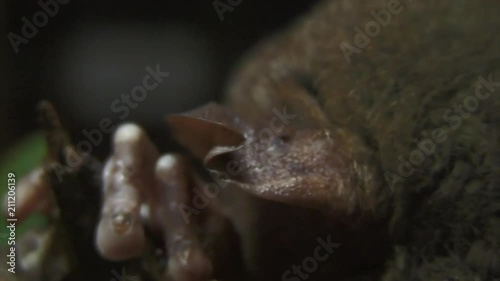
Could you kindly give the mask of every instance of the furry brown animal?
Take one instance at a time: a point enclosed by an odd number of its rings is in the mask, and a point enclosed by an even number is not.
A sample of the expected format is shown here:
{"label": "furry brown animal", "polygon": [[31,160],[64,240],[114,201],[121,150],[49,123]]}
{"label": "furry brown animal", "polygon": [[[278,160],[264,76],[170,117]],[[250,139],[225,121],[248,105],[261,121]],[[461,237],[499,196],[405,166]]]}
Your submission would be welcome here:
{"label": "furry brown animal", "polygon": [[[364,233],[365,241],[389,243],[390,252],[380,251],[376,257],[380,264],[363,268],[370,280],[493,280],[500,277],[500,186],[499,182],[500,116],[500,37],[496,31],[500,28],[500,3],[493,1],[332,1],[323,3],[287,31],[257,48],[244,62],[228,89],[227,106],[247,120],[269,120],[272,109],[287,105],[293,108],[294,112],[316,114],[316,109],[292,98],[286,90],[291,83],[296,83],[315,97],[335,130],[345,130],[361,138],[363,147],[371,153],[370,157],[359,161],[377,168],[382,178],[374,195],[379,204],[374,213],[378,223],[383,223],[383,239],[375,239],[372,233]],[[265,228],[256,226],[253,238],[255,270],[262,273],[272,265],[280,266],[284,256],[291,256],[274,237],[263,234]],[[353,272],[343,277],[325,273],[325,264],[308,279],[323,280],[320,275],[339,280],[357,280]],[[369,249],[360,246],[346,255],[360,257],[368,255]],[[304,238],[318,230],[301,225],[287,230],[304,231]],[[279,221],[280,217],[267,210],[258,218]],[[343,228],[336,226],[332,231],[343,232]],[[365,232],[371,228],[360,227]],[[284,218],[293,216],[289,212]]]}
{"label": "furry brown animal", "polygon": [[[225,106],[209,105],[185,114],[170,116],[168,122],[177,139],[193,154],[223,188],[210,206],[189,214],[203,214],[185,225],[173,206],[184,204],[199,195],[190,184],[200,188],[202,179],[193,184],[180,171],[190,170],[174,164],[185,162],[167,155],[157,164],[156,179],[138,173],[141,145],[130,161],[130,174],[142,181],[160,179],[165,208],[150,209],[164,227],[168,261],[167,278],[162,267],[157,279],[196,280],[211,275],[222,280],[376,280],[385,281],[408,280],[442,281],[447,280],[496,280],[500,278],[500,68],[499,3],[487,0],[473,1],[397,1],[330,0],[322,3],[288,30],[263,43],[245,59],[229,85]],[[100,263],[91,245],[92,225],[98,215],[88,202],[98,202],[97,183],[89,180],[99,170],[86,162],[52,188],[80,261],[92,261],[90,269]],[[58,123],[58,135],[47,128],[52,161],[65,163],[60,158],[75,151],[70,144],[62,141],[62,130]],[[227,164],[233,159],[246,168],[229,175]],[[102,245],[118,242],[125,247],[134,247],[135,239],[110,240]],[[84,264],[72,275],[79,276],[90,267]],[[86,243],[79,245],[79,233],[85,233]],[[71,201],[80,202],[82,207],[75,209]],[[54,186],[54,171],[47,168]],[[277,115],[286,126],[275,124]],[[285,111],[294,117],[284,121]],[[86,191],[74,182],[86,183]],[[199,253],[192,259],[187,258],[190,252]],[[140,204],[140,196],[134,196],[134,203]],[[150,273],[141,275],[147,281]],[[74,185],[79,193],[70,191]],[[138,249],[133,256],[142,254]]]}
{"label": "furry brown animal", "polygon": [[[287,108],[299,116],[290,126],[297,128],[328,128],[340,140],[359,138],[360,142],[339,142],[342,151],[354,151],[355,158],[343,163],[355,169],[373,169],[378,171],[348,187],[370,198],[359,202],[358,214],[347,217],[347,222],[292,207],[302,205],[297,198],[307,200],[302,191],[316,188],[313,182],[303,182],[303,186],[271,197],[260,191],[263,181],[256,180],[255,175],[243,175],[243,180],[252,182],[253,186],[238,186],[260,197],[284,203],[272,203],[253,198],[241,199],[255,202],[235,205],[228,212],[242,236],[246,260],[250,269],[258,280],[324,280],[333,278],[337,280],[492,280],[500,277],[500,169],[499,165],[500,77],[500,39],[494,32],[500,25],[500,4],[492,1],[356,1],[326,1],[287,31],[262,44],[245,60],[229,86],[226,105],[244,122],[255,128],[264,129],[273,117],[273,109]],[[315,237],[330,234],[343,246],[313,273],[281,274],[294,264],[299,264],[315,246]],[[263,173],[276,168],[274,163],[287,160],[286,156],[272,161],[256,157]],[[214,121],[228,124],[218,116]],[[234,201],[236,195],[232,194],[227,201]],[[307,165],[308,158],[303,156],[303,164]],[[291,149],[294,136],[286,148]]]}

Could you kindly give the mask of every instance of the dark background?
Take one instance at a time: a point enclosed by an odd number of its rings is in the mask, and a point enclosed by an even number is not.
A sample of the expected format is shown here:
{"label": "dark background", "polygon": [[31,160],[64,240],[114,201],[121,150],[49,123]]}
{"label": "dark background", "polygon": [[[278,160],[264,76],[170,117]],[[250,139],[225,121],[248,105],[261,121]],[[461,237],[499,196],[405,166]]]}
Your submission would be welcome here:
{"label": "dark background", "polygon": [[[244,0],[232,10],[224,13],[224,21],[220,20],[212,1],[92,1],[72,0],[65,4],[59,4],[59,9],[27,44],[19,44],[19,52],[15,54],[7,36],[3,37],[5,49],[2,61],[3,77],[0,107],[0,155],[4,154],[16,142],[38,129],[36,106],[41,99],[46,99],[54,103],[75,143],[84,138],[82,131],[98,128],[101,118],[110,118],[114,124],[130,121],[142,124],[155,139],[162,139],[166,133],[163,117],[167,113],[184,111],[212,100],[220,100],[230,73],[248,50],[263,38],[277,32],[298,16],[306,12],[316,1],[288,1],[284,0],[264,1]],[[147,98],[123,120],[110,110],[111,103],[123,93],[129,94],[133,87],[141,84],[148,65],[153,68],[159,63],[162,71],[169,72],[170,76],[154,90],[149,92]],[[23,16],[33,22],[33,15],[42,9],[37,1],[10,1],[5,2],[6,36],[10,31],[22,37]],[[109,151],[109,134],[104,134],[104,142],[93,149],[93,153],[101,157]],[[227,0],[219,1],[228,4]]]}

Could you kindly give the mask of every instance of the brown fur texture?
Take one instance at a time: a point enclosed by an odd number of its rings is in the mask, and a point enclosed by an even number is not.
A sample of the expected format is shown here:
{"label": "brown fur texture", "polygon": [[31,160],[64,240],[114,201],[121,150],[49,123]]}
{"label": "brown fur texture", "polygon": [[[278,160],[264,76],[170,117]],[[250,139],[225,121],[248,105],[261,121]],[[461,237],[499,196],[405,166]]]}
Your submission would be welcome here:
{"label": "brown fur texture", "polygon": [[[65,240],[75,261],[67,280],[103,280],[113,270],[125,266],[144,280],[197,280],[211,278],[218,280],[288,280],[391,281],[500,280],[500,39],[500,2],[489,0],[396,1],[330,0],[322,3],[291,27],[260,46],[244,60],[230,83],[225,106],[210,104],[186,115],[171,115],[168,120],[172,133],[209,173],[197,175],[179,156],[167,155],[154,165],[145,165],[141,150],[152,146],[133,142],[124,148],[138,148],[131,159],[131,168],[147,168],[148,173],[139,173],[140,187],[156,185],[163,192],[151,195],[150,215],[138,218],[147,222],[161,221],[164,228],[158,238],[152,226],[148,231],[148,245],[142,258],[113,263],[101,258],[94,243],[95,228],[100,218],[97,202],[102,202],[102,169],[99,161],[89,155],[68,171],[61,172],[77,154],[76,149],[67,138],[53,107],[45,102],[41,104],[41,117],[49,150],[42,171],[49,182],[61,214],[53,219],[64,228]],[[271,121],[285,108],[295,116],[278,134],[250,141],[252,136],[271,126]],[[222,183],[220,194],[201,204],[199,194],[206,186],[205,181]],[[221,177],[230,159],[242,160],[249,168],[233,177]],[[198,197],[199,210],[190,209],[193,222],[184,224],[184,213],[178,213],[175,204],[194,204]],[[374,24],[383,13],[387,20],[372,36],[366,35],[365,26]],[[316,257],[317,267],[304,273],[305,262]],[[186,244],[197,251],[190,260],[179,254],[193,252],[181,246]],[[27,188],[37,184],[49,185],[44,177],[31,180]],[[160,247],[160,257],[169,258],[166,264],[154,256],[156,247]],[[139,240],[127,239],[124,252]],[[316,253],[320,246],[325,250],[320,261]],[[302,266],[301,274],[296,273],[297,266]],[[40,266],[49,273],[52,267]],[[147,181],[160,180],[159,185]]]}
{"label": "brown fur texture", "polygon": [[[500,2],[486,0],[478,1],[399,1],[399,14],[391,14],[391,21],[363,48],[349,56],[350,64],[339,45],[344,41],[354,47],[355,26],[364,31],[367,23],[375,20],[372,12],[387,9],[388,1],[331,1],[322,3],[288,30],[259,46],[242,64],[228,88],[227,105],[242,116],[257,123],[270,118],[272,110],[286,104],[298,112],[316,114],[315,109],[296,100],[286,92],[288,82],[298,83],[316,99],[330,120],[332,129],[348,131],[363,140],[360,149],[370,152],[368,158],[359,160],[378,169],[380,178],[375,196],[380,203],[375,213],[377,227],[381,226],[384,239],[374,239],[368,223],[363,228],[365,238],[355,229],[359,245],[342,254],[360,257],[374,254],[379,264],[358,268],[356,274],[335,275],[334,263],[321,266],[308,280],[323,280],[319,276],[339,280],[421,280],[432,281],[455,280],[493,280],[500,277],[500,165],[499,160],[500,138],[500,91],[496,85],[488,97],[478,102],[477,108],[459,113],[455,107],[471,100],[476,94],[479,78],[500,82],[500,16]],[[255,240],[250,259],[255,273],[264,272],[273,265],[280,267],[291,254],[294,250],[279,248],[286,244],[265,232],[293,223],[295,231],[303,231],[303,240],[293,240],[299,249],[320,233],[311,220],[301,221],[288,211],[285,218],[265,208],[257,221],[265,226],[254,228],[254,233],[247,238]],[[425,139],[433,140],[433,133],[447,139],[436,144],[433,152],[423,153],[424,161],[402,172],[400,168]],[[388,255],[371,253],[360,241],[388,242]],[[343,233],[343,228],[337,225],[333,229]],[[278,222],[266,224],[265,219],[285,222]],[[479,92],[487,94],[484,86]]]}

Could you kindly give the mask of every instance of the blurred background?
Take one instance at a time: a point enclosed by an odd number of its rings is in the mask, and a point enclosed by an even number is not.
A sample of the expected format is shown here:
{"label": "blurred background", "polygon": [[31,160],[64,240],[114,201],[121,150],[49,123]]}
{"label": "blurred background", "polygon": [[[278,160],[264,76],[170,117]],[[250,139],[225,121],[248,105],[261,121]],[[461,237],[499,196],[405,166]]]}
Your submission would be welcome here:
{"label": "blurred background", "polygon": [[[234,0],[204,1],[116,1],[42,0],[38,1],[7,1],[4,8],[6,23],[3,57],[4,88],[1,92],[0,111],[0,153],[3,163],[17,161],[15,145],[20,144],[32,148],[39,143],[40,137],[32,137],[38,128],[36,106],[41,99],[46,99],[54,103],[74,143],[86,138],[82,132],[98,129],[103,118],[109,118],[113,125],[129,121],[137,122],[147,128],[150,134],[165,134],[163,117],[168,113],[185,111],[211,100],[220,100],[228,76],[245,53],[261,39],[278,31],[299,15],[305,13],[316,2],[307,0],[291,1],[282,0],[266,1]],[[146,97],[132,108],[122,100],[122,94],[129,95],[134,87],[142,85],[149,65],[154,70],[158,64],[161,71],[170,73],[155,89],[148,91]],[[108,154],[110,133],[105,133],[103,142],[93,148],[92,153],[101,159]],[[41,152],[35,146],[31,159]],[[117,110],[122,106],[129,107],[129,113],[124,109]]]}

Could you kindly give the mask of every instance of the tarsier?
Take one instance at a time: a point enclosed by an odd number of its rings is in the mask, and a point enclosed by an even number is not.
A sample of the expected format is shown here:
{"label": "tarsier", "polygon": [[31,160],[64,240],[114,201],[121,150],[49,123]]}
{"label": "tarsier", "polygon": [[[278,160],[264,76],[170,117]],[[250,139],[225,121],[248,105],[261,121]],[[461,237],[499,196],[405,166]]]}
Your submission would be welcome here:
{"label": "tarsier", "polygon": [[[500,3],[493,1],[351,1],[324,1],[289,29],[260,45],[243,63],[230,82],[224,104],[211,103],[185,113],[166,116],[166,125],[187,154],[160,152],[142,129],[136,124],[121,125],[113,136],[113,151],[102,169],[97,201],[102,202],[92,232],[95,249],[104,260],[126,261],[147,255],[159,244],[165,253],[166,263],[155,273],[140,276],[145,280],[193,281],[198,280],[492,280],[500,278],[500,62],[500,16]],[[57,181],[52,163],[64,163],[64,158],[77,152],[67,140],[51,105],[44,103],[41,111],[47,134],[50,161],[36,170],[19,185],[21,211],[24,217],[35,209],[47,212],[58,207],[64,222],[65,208],[61,204],[61,188],[51,188]],[[324,261],[315,261],[314,271],[304,263],[318,245],[318,236],[334,249]],[[75,173],[83,173],[93,160],[88,160]],[[378,22],[378,31],[367,31],[371,22]]]}

